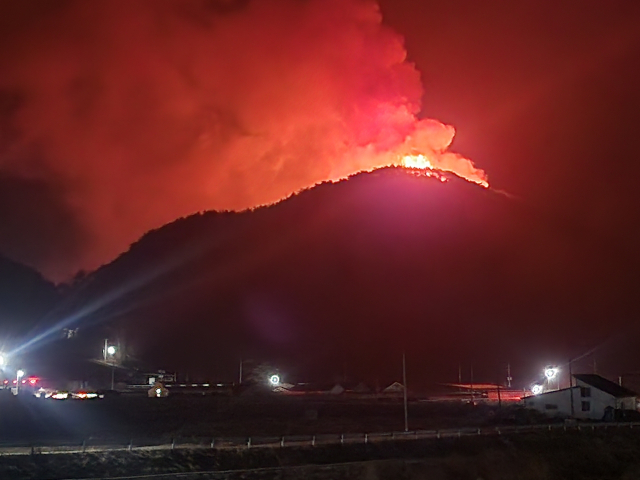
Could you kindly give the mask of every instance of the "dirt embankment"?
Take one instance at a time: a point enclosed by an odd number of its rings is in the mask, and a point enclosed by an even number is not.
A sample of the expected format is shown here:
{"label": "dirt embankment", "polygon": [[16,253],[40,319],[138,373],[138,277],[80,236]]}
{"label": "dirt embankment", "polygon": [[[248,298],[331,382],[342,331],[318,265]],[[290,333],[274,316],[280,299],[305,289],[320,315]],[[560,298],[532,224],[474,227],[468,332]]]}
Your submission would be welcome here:
{"label": "dirt embankment", "polygon": [[506,436],[388,442],[373,444],[231,450],[184,450],[148,452],[125,452],[15,456],[0,457],[0,478],[23,479],[50,479],[105,478],[129,475],[167,474],[193,472],[219,471],[199,478],[234,480],[298,479],[329,480],[419,480],[479,480],[542,480],[569,479],[628,480],[640,478],[640,430],[615,428],[604,431],[548,432],[530,433]]}

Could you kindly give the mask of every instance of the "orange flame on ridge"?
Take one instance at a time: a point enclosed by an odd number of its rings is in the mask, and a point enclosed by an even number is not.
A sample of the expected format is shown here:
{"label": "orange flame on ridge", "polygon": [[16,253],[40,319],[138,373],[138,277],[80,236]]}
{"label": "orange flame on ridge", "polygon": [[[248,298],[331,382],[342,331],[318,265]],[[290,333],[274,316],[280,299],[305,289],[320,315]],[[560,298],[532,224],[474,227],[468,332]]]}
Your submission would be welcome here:
{"label": "orange flame on ridge", "polygon": [[429,159],[425,155],[421,154],[414,155],[405,155],[401,160],[402,166],[407,168],[426,169],[434,170],[435,169],[433,165]]}
{"label": "orange flame on ridge", "polygon": [[419,176],[423,176],[437,178],[443,183],[447,183],[448,178],[442,174],[442,172],[434,168],[433,166],[426,156],[422,154],[416,154],[414,155],[405,155],[400,160],[400,166],[407,169],[411,170],[414,175]]}
{"label": "orange flame on ridge", "polygon": [[481,186],[484,188],[490,188],[484,171],[474,168],[470,161],[456,154],[450,153],[446,154],[457,157],[455,163],[450,165],[446,163],[434,163],[425,154],[408,154],[400,157],[398,166],[409,169],[419,171],[425,176],[436,177],[443,182],[447,182],[447,178],[442,174],[445,172],[450,172],[468,181]]}
{"label": "orange flame on ridge", "polygon": [[[392,165],[425,172],[425,176],[437,176],[441,179],[445,178],[442,173],[448,172],[485,188],[490,188],[486,173],[474,165],[472,161],[459,154],[449,150],[455,135],[455,128],[432,119],[424,119],[417,122],[414,132],[406,138],[397,151],[396,161]],[[436,171],[439,175],[433,175]]]}

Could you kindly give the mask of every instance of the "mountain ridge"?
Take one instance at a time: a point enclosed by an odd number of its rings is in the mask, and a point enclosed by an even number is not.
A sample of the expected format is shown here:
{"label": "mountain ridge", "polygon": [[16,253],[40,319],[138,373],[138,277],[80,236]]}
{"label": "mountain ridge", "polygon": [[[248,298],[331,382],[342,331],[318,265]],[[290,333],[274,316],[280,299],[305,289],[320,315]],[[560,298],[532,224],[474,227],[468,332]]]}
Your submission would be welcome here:
{"label": "mountain ridge", "polygon": [[[191,372],[192,376],[233,380],[240,358],[264,359],[284,366],[290,379],[331,378],[345,374],[371,381],[397,379],[397,357],[403,349],[412,364],[440,365],[423,371],[421,382],[457,375],[457,364],[475,362],[477,374],[494,377],[498,364],[509,361],[516,367],[530,362],[533,357],[565,348],[570,338],[589,343],[592,333],[575,333],[581,322],[600,317],[622,293],[606,282],[606,262],[596,262],[592,245],[580,245],[505,197],[452,177],[446,184],[432,178],[416,177],[401,169],[385,169],[308,189],[278,204],[243,212],[206,212],[182,218],[144,235],[113,261],[90,274],[71,289],[57,315],[79,328],[85,340],[84,356],[94,355],[104,337],[121,339],[132,354],[160,368]],[[595,287],[601,293],[582,305],[584,287]],[[585,261],[591,262],[583,278],[568,282]],[[560,317],[569,319],[562,328],[555,325]]]}

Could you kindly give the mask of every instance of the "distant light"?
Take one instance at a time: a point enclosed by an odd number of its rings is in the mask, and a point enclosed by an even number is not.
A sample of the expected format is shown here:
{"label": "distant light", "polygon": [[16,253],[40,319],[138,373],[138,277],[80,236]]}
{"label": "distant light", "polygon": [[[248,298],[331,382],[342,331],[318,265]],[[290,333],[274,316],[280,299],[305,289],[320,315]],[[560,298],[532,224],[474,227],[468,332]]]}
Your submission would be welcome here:
{"label": "distant light", "polygon": [[276,386],[280,384],[280,379],[279,375],[275,374],[270,376],[269,381],[272,386]]}
{"label": "distant light", "polygon": [[[81,399],[88,399],[97,398],[98,394],[94,392],[89,392],[81,391],[74,394],[72,392],[72,398]],[[63,397],[66,398],[68,397]]]}
{"label": "distant light", "polygon": [[111,345],[112,346],[108,346],[107,350],[107,354],[110,355],[115,355],[115,354],[117,350],[115,346]]}
{"label": "distant light", "polygon": [[156,397],[161,397],[162,395],[162,389],[160,388],[156,388],[155,393],[156,393]]}
{"label": "distant light", "polygon": [[543,391],[543,386],[538,384],[536,384],[532,386],[531,390],[534,395],[538,395],[542,393]]}
{"label": "distant light", "polygon": [[38,378],[36,377],[30,377],[28,380],[31,385],[36,385],[37,381],[38,383]]}
{"label": "distant light", "polygon": [[18,379],[23,377],[25,374],[24,370],[20,369],[16,372],[16,375]]}
{"label": "distant light", "polygon": [[69,395],[67,392],[57,392],[53,394],[52,393],[51,398],[59,400],[67,399]]}
{"label": "distant light", "polygon": [[544,374],[547,379],[552,379],[558,374],[559,370],[557,367],[548,367],[544,370]]}

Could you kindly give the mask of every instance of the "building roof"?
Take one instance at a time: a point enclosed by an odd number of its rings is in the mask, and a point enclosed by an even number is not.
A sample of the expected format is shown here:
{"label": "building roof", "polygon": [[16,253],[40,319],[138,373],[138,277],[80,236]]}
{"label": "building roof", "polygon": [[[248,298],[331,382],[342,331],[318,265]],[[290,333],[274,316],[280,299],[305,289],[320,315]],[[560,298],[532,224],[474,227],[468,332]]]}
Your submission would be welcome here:
{"label": "building roof", "polygon": [[556,394],[560,392],[563,392],[568,391],[572,388],[574,389],[578,389],[580,387],[576,386],[571,387],[568,387],[556,390],[550,390],[537,394],[531,394],[522,398],[524,400],[529,400],[533,398],[539,398]]}
{"label": "building roof", "polygon": [[609,380],[596,374],[576,374],[572,376],[580,381],[617,398],[632,397],[637,397],[636,393]]}
{"label": "building roof", "polygon": [[397,382],[393,382],[392,384],[387,387],[383,390],[383,393],[397,393],[402,392],[404,391],[404,387],[401,383]]}
{"label": "building roof", "polygon": [[447,383],[442,385],[463,389],[468,390],[486,390],[491,391],[504,390],[508,390],[508,388],[504,386],[496,384],[490,383]]}

